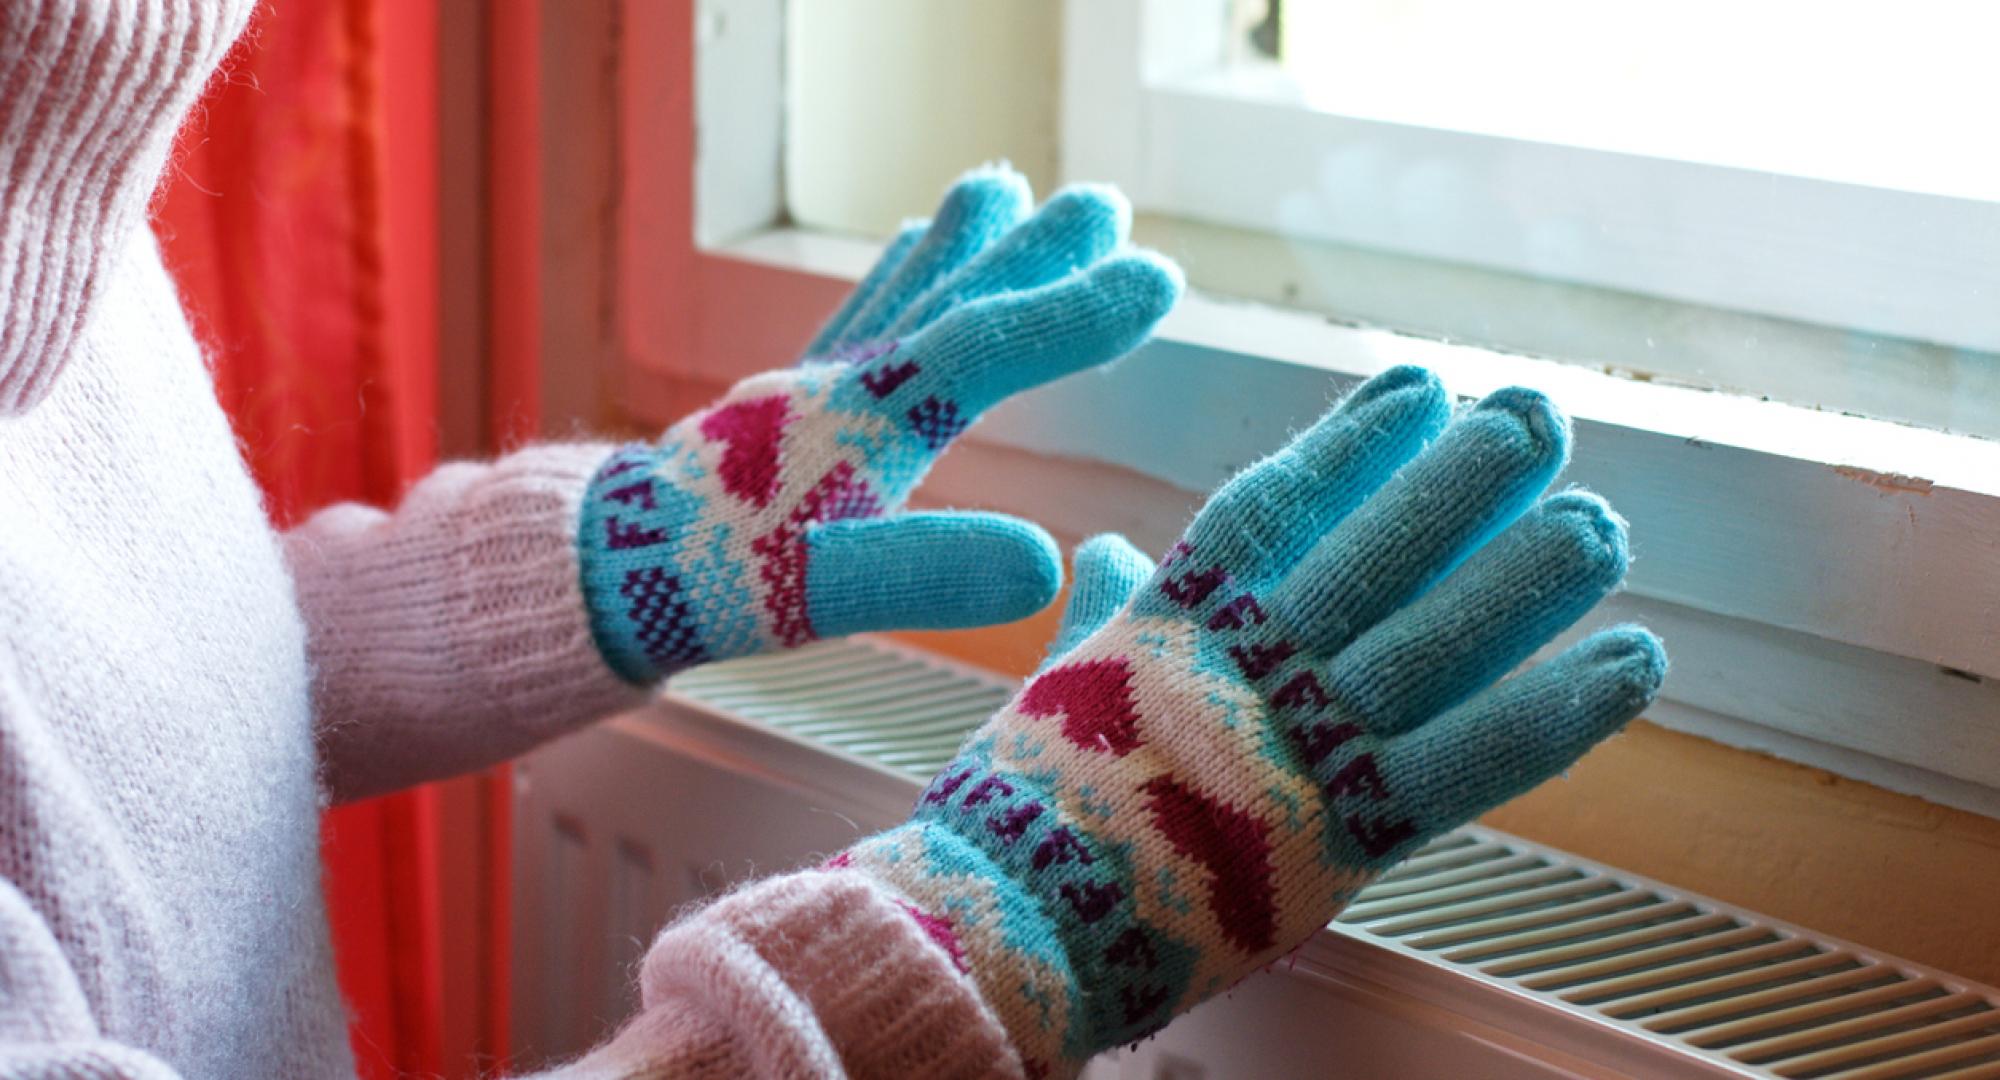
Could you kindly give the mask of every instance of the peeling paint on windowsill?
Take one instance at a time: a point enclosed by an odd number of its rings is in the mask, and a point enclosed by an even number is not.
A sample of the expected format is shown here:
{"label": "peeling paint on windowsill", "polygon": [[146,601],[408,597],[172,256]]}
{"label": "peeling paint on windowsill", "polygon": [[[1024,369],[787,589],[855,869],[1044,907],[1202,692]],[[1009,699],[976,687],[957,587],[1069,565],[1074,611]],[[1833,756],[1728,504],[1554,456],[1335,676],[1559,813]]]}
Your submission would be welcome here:
{"label": "peeling paint on windowsill", "polygon": [[1886,494],[1912,494],[1929,496],[1935,487],[1931,480],[1897,473],[1887,473],[1847,466],[1834,466],[1833,471],[1839,475],[1876,488]]}

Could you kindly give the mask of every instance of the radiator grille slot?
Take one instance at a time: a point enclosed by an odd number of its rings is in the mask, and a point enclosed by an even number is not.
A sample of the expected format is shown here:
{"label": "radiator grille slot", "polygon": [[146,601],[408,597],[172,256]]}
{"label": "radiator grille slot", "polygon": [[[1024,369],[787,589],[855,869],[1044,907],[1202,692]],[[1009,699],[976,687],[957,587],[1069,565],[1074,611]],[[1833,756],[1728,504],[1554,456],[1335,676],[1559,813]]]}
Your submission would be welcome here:
{"label": "radiator grille slot", "polygon": [[916,654],[856,639],[822,643],[790,652],[701,666],[672,679],[670,689],[709,706],[872,762],[928,778],[948,762],[965,735],[1006,702],[1013,688]]}
{"label": "radiator grille slot", "polygon": [[1746,1074],[1815,1080],[1899,1080],[2000,1077],[2000,1005],[1990,991],[1884,959],[1514,840],[1471,829],[1435,841],[1361,894],[1337,921],[1340,927],[1565,1003],[1740,1067]]}
{"label": "radiator grille slot", "polygon": [[[1499,834],[1470,827],[1429,844],[1360,894],[1332,928],[1570,1009],[1585,1018],[1664,1042],[1742,1075],[1807,1080],[2000,1080],[2000,996],[1993,990],[1873,954]],[[1014,687],[1000,680],[871,639],[849,639],[778,655],[708,665],[673,679],[670,689],[709,710],[926,780],[947,762],[965,735],[1005,702]]]}

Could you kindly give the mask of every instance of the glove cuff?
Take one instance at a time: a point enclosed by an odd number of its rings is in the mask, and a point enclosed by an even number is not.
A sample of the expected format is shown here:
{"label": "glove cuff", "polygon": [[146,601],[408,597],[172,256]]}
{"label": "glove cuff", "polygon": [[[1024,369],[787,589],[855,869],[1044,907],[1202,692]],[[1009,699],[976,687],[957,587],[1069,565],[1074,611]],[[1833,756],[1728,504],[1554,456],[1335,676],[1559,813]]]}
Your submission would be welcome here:
{"label": "glove cuff", "polygon": [[592,636],[607,665],[628,682],[646,686],[695,664],[749,652],[756,636],[755,599],[737,564],[725,559],[703,559],[683,548],[703,512],[703,496],[659,479],[660,467],[673,455],[669,448],[634,443],[616,451],[601,464],[585,489],[579,516],[577,544],[580,578]]}

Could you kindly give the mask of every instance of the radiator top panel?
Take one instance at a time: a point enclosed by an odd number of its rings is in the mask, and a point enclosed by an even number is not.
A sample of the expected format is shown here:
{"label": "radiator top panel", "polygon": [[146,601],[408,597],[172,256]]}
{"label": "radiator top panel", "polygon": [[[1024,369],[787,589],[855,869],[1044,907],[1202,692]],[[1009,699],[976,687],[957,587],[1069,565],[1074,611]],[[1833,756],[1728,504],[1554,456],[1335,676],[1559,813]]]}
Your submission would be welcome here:
{"label": "radiator top panel", "polygon": [[[1430,844],[1364,891],[1328,930],[1564,1010],[1584,1022],[1609,1025],[1700,1061],[1709,1073],[1797,1080],[2000,1080],[2000,993],[1501,834],[1470,827]],[[689,706],[922,781],[946,764],[964,736],[1007,700],[1015,688],[1011,682],[886,642],[860,638],[698,668],[672,680],[670,691]]]}

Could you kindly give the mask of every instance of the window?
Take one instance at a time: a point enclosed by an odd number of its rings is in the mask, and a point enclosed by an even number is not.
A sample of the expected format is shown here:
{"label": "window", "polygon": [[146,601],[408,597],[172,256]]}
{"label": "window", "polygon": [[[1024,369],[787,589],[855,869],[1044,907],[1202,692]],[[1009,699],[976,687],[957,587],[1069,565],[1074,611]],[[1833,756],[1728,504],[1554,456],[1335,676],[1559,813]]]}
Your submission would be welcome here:
{"label": "window", "polygon": [[2000,32],[2000,11],[1946,0],[1912,0],[1894,11],[1791,0],[1690,0],[1668,7],[1592,3],[1587,0],[1528,0],[1499,7],[1470,0],[1370,0],[1330,3],[1238,0],[1238,40],[1228,50],[1227,71],[1271,77],[1273,91],[1313,111],[1406,125],[1843,183],[1868,188],[1991,201],[2000,190],[2000,153],[1986,140],[1949,137],[1986,121],[1991,39]]}
{"label": "window", "polygon": [[[1069,380],[1001,408],[946,458],[925,494],[1029,514],[1071,538],[1111,527],[1157,549],[1179,528],[1196,496],[1318,414],[1331,394],[1395,362],[1427,362],[1468,396],[1519,381],[1547,390],[1578,420],[1578,454],[1567,479],[1603,491],[1633,522],[1636,558],[1628,589],[1601,616],[1645,621],[1667,636],[1677,668],[1653,720],[1997,816],[2000,804],[2000,442],[2000,306],[2000,170],[1976,135],[1978,65],[1945,60],[1979,39],[1976,6],[1917,1],[1897,7],[1892,32],[1944,43],[1899,49],[1889,31],[1785,0],[1659,7],[1670,28],[1613,24],[1591,4],[1480,5],[1460,0],[1232,5],[1225,0],[1029,0],[997,6],[905,0],[706,0],[691,40],[663,5],[631,5],[623,37],[632,56],[685,47],[694,53],[694,129],[663,120],[677,91],[641,62],[624,64],[626,195],[635,225],[621,246],[627,402],[646,423],[671,419],[694,394],[791,357],[904,215],[922,213],[955,172],[986,157],[1011,156],[1045,190],[1064,179],[1113,179],[1135,197],[1140,238],[1179,256],[1199,288],[1143,353],[1101,374]],[[1791,104],[1824,120],[1790,125],[1775,96],[1731,111],[1731,96],[1811,52]],[[1424,49],[1493,96],[1469,103],[1440,93],[1397,55]],[[644,148],[668,137],[694,141],[698,176],[652,175]],[[1708,80],[1683,110],[1672,97],[1674,72],[1700,69]],[[1875,145],[1909,149],[1887,161],[1839,141],[1873,124]],[[1865,73],[1895,85],[1879,93],[1840,82]],[[1529,16],[1562,24],[1565,37],[1538,38]],[[1887,113],[1843,121],[1857,101]],[[671,211],[691,199],[693,235]],[[1747,128],[1710,130],[1734,111]],[[1512,65],[1536,70],[1502,88]]]}
{"label": "window", "polygon": [[[1116,179],[1164,221],[1151,230],[1164,247],[1213,251],[1205,284],[1367,323],[1994,438],[2000,427],[2000,148],[1960,133],[1978,129],[1987,97],[1977,50],[1999,17],[1979,6],[1932,0],[1899,6],[1886,25],[1879,10],[1774,0],[1651,7],[1552,0],[1494,6],[1463,0],[1380,0],[1280,5],[1276,19],[1222,21],[1218,4],[1148,2],[1070,5],[1069,41],[1127,41],[1127,67],[1112,75],[1096,50],[1071,50],[1063,155],[1076,171]],[[1263,60],[1244,42],[1255,32],[1275,37],[1281,62]],[[1202,242],[1219,225],[1232,240]]]}

